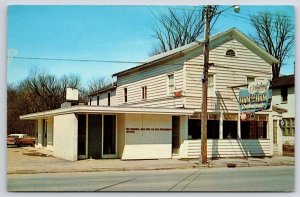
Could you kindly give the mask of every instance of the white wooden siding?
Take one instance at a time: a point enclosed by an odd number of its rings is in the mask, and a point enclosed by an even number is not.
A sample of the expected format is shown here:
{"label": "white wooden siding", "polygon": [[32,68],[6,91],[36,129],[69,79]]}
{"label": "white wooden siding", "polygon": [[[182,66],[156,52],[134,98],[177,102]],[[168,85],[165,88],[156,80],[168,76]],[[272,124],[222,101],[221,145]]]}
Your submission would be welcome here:
{"label": "white wooden siding", "polygon": [[[179,60],[181,61],[172,62],[164,65],[156,66],[155,67],[140,71],[140,72],[124,76],[118,77],[117,84],[118,82],[117,93],[117,101],[118,105],[129,105],[135,107],[161,107],[172,108],[183,107],[184,102],[184,98],[175,98],[172,94],[168,94],[168,74],[174,74],[174,90],[183,90],[184,86],[183,69],[183,60]],[[147,99],[142,101],[142,87],[147,85]],[[124,90],[125,86],[127,89],[127,103],[124,103]]]}
{"label": "white wooden siding", "polygon": [[[116,90],[112,90],[110,91],[109,91],[99,94],[99,106],[108,106],[108,93],[110,93],[110,106],[116,106],[117,104]],[[97,95],[95,95],[91,97],[92,99],[91,105],[97,105]]]}
{"label": "white wooden siding", "polygon": [[[246,157],[265,156],[269,156],[271,155],[270,146],[270,141],[269,139],[245,140],[228,139],[220,140],[216,140],[208,139],[207,144],[207,154],[208,158],[225,157]],[[188,154],[188,158],[199,158],[199,156],[201,152],[201,140],[187,140],[188,151],[187,156]]]}
{"label": "white wooden siding", "polygon": [[288,112],[287,113],[283,113],[283,118],[288,117],[288,118],[295,117],[295,103],[296,105],[295,98],[295,87],[288,87],[288,95],[287,102],[282,102],[281,99],[281,89],[279,88],[274,88],[272,91],[272,104],[274,105],[278,105],[278,106],[288,110]]}
{"label": "white wooden siding", "polygon": [[[208,111],[218,111],[222,109],[228,112],[234,112],[238,110],[238,102],[237,98],[239,93],[239,89],[234,89],[234,91],[228,87],[246,84],[247,76],[255,76],[256,80],[265,79],[271,79],[272,73],[272,69],[270,65],[236,40],[233,39],[210,51],[210,63],[214,63],[216,65],[209,68],[209,73],[215,74],[215,84],[216,96],[217,98],[209,97],[208,102]],[[202,91],[202,85],[201,78],[203,71],[203,55],[201,55],[190,59],[185,63],[186,73],[186,108],[201,108],[202,98],[201,99]],[[225,51],[231,48],[236,51],[236,57],[225,57]]]}

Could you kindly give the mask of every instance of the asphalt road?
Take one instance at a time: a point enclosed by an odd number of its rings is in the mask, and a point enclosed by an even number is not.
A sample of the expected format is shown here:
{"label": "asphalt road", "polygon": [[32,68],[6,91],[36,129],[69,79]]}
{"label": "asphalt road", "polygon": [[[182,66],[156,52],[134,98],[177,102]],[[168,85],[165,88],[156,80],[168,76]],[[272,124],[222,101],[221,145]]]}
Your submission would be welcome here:
{"label": "asphalt road", "polygon": [[138,171],[110,172],[84,173],[73,173],[21,174],[7,175],[7,185],[8,191],[100,191],[188,191],[294,191],[294,167],[290,166],[277,166],[275,167],[262,167],[240,168],[215,168],[197,169],[175,170]]}

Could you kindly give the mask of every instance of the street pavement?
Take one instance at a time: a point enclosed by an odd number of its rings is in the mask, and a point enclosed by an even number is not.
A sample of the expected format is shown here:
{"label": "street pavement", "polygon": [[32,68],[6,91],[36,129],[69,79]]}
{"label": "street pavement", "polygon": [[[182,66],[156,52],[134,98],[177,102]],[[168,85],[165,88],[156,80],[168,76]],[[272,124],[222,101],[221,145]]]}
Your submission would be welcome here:
{"label": "street pavement", "polygon": [[42,149],[38,149],[31,147],[24,147],[20,148],[10,147],[7,150],[7,175],[16,174],[26,174],[49,173],[59,173],[82,172],[92,172],[115,171],[122,171],[169,170],[176,169],[221,168],[233,168],[267,166],[294,166],[295,161],[294,157],[281,156],[275,157],[253,158],[223,158],[210,161],[206,164],[199,164],[199,159],[168,159],[146,160],[131,160],[109,159],[94,160],[94,159],[81,160],[72,162],[57,158],[52,156],[52,152]]}
{"label": "street pavement", "polygon": [[78,172],[74,173],[55,173],[23,174],[11,174],[7,176],[7,191],[72,191],[111,192],[128,191],[132,192],[137,191],[158,191],[162,192],[171,191],[175,192],[184,191],[218,192],[222,191],[239,192],[253,191],[260,192],[270,191],[275,192],[289,192],[293,191],[295,187],[294,166],[260,166],[253,168],[209,168],[187,169],[159,170],[133,171]]}

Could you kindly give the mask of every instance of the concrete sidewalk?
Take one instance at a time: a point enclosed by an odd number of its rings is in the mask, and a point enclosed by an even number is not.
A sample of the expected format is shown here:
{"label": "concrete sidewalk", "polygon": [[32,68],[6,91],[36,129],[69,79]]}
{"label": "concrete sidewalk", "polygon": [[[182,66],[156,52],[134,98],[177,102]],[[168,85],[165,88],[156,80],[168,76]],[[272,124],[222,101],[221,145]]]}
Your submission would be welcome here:
{"label": "concrete sidewalk", "polygon": [[43,149],[37,149],[30,147],[25,147],[21,148],[7,148],[7,174],[22,174],[45,173],[79,172],[90,172],[113,171],[147,170],[160,170],[183,169],[195,168],[236,167],[244,167],[269,166],[294,165],[294,157],[290,157],[256,158],[235,158],[233,159],[225,158],[213,160],[206,164],[199,164],[199,159],[168,159],[146,160],[131,160],[109,159],[94,160],[94,159],[81,160],[73,162],[53,157],[51,151],[47,151]]}

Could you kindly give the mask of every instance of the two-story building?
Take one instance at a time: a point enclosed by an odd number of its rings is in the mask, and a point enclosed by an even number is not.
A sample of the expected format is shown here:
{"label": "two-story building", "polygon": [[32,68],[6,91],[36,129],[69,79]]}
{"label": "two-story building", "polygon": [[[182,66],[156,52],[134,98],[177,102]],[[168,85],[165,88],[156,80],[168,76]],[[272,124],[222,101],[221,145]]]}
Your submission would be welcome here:
{"label": "two-story building", "polygon": [[282,155],[282,144],[294,145],[295,125],[295,103],[296,105],[295,96],[295,79],[294,75],[288,75],[286,76],[281,76],[273,79],[272,92],[273,93],[272,100],[273,108],[277,108],[280,113],[275,115],[273,119],[273,126],[274,126],[273,130],[275,134],[273,138],[274,138],[273,143],[278,145],[278,151],[274,150],[275,154]]}
{"label": "two-story building", "polygon": [[[115,158],[128,159],[179,158],[194,158],[199,157],[201,150],[201,117],[203,58],[203,42],[195,42],[152,57],[141,64],[129,69],[113,74],[116,82],[90,95],[88,106],[77,106],[21,116],[21,119],[37,119],[37,130],[38,136],[42,136],[49,132],[53,133],[53,149],[56,156],[70,160],[75,160],[79,158]],[[254,117],[248,115],[241,119],[238,96],[240,88],[246,88],[249,82],[272,79],[272,65],[277,64],[278,60],[259,47],[250,39],[238,30],[233,28],[211,37],[210,44],[210,63],[214,63],[209,69],[208,84],[208,118],[207,129],[209,158],[226,157],[273,156],[273,124],[272,109],[256,112]],[[38,147],[47,147],[47,138],[39,137]]]}

